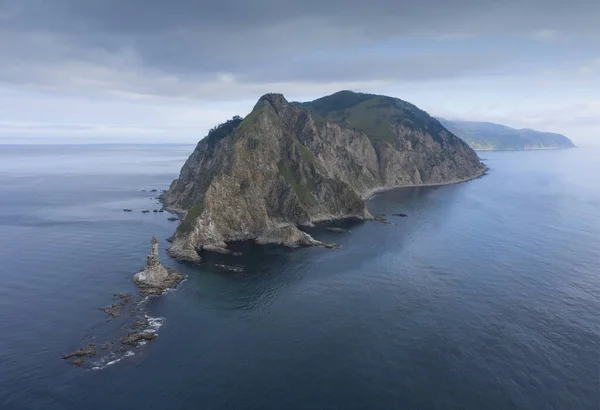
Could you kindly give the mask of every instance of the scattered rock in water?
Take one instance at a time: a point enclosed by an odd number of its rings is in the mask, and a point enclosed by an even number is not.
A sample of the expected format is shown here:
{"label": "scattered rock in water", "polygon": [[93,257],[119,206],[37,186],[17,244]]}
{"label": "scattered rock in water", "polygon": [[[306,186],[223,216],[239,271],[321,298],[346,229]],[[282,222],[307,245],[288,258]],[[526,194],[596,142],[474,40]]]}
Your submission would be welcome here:
{"label": "scattered rock in water", "polygon": [[219,264],[215,264],[215,266],[221,269],[233,272],[239,273],[243,272],[243,268],[234,266]]}
{"label": "scattered rock in water", "polygon": [[94,356],[97,352],[95,344],[89,344],[89,345],[78,350],[63,355],[63,359],[67,359],[73,357]]}
{"label": "scattered rock in water", "polygon": [[224,254],[228,254],[227,255],[231,254],[231,251],[226,248],[221,246],[211,245],[206,245],[201,248],[202,251],[209,252]]}
{"label": "scattered rock in water", "polygon": [[323,243],[323,245],[325,248],[332,249],[338,249],[342,247],[339,244],[335,243]]}
{"label": "scattered rock in water", "polygon": [[159,211],[156,209],[153,210],[154,213],[158,213]]}
{"label": "scattered rock in water", "polygon": [[109,307],[103,307],[98,309],[114,318],[120,316],[121,311],[131,300],[131,295],[122,293],[113,295],[113,300],[120,299],[119,303],[113,304]]}
{"label": "scattered rock in water", "polygon": [[121,339],[121,343],[127,345],[133,346],[137,346],[138,343],[142,341],[148,341],[153,340],[158,336],[152,332],[129,332],[126,336]]}
{"label": "scattered rock in water", "polygon": [[151,212],[148,210],[142,210],[141,212],[145,214]]}
{"label": "scattered rock in water", "polygon": [[[176,217],[170,217],[166,220],[171,221],[177,221],[180,219]],[[171,237],[172,238],[168,238],[171,239],[172,242],[173,238]]]}
{"label": "scattered rock in water", "polygon": [[164,209],[161,209],[157,212],[162,213],[164,212]]}
{"label": "scattered rock in water", "polygon": [[389,222],[384,218],[379,216],[375,216],[374,219],[375,221],[385,224],[389,224]]}
{"label": "scattered rock in water", "polygon": [[158,192],[158,190],[157,189],[153,189],[149,192]]}
{"label": "scattered rock in water", "polygon": [[145,328],[149,326],[149,321],[146,319],[137,319],[131,326],[131,328],[134,329]]}
{"label": "scattered rock in water", "polygon": [[[158,335],[151,327],[151,321],[143,316],[143,310],[132,303],[127,310],[131,319],[125,319],[125,323],[120,326],[121,330],[114,341],[107,341],[97,348],[94,342],[78,350],[63,355],[62,359],[76,358],[71,363],[75,366],[82,367],[86,361],[85,357],[99,355],[101,362],[108,358],[113,361],[115,354],[126,353],[129,349],[125,346],[116,347],[115,343],[132,346],[138,346],[144,342],[155,339]],[[172,269],[166,268],[160,263],[158,255],[158,241],[153,236],[151,252],[148,256],[144,270],[135,275],[133,279],[140,290],[140,294],[136,299],[137,303],[142,302],[147,295],[159,295],[167,289],[176,285],[184,279],[183,275]],[[114,303],[108,307],[99,308],[111,317],[107,321],[122,315],[122,311],[133,299],[132,295],[124,293],[114,293],[113,298]]]}
{"label": "scattered rock in water", "polygon": [[404,217],[408,217],[408,215],[404,213],[394,213],[390,215],[393,215],[391,216]]}
{"label": "scattered rock in water", "polygon": [[345,233],[349,231],[350,230],[342,228],[336,227],[328,227],[325,229],[332,232],[341,233]]}
{"label": "scattered rock in water", "polygon": [[159,295],[169,288],[173,287],[183,280],[184,276],[180,273],[172,269],[167,269],[160,263],[158,251],[158,242],[155,236],[151,241],[151,253],[147,256],[147,260],[143,270],[134,275],[133,282],[139,287],[141,296]]}
{"label": "scattered rock in water", "polygon": [[232,252],[231,255],[233,256],[240,257],[238,256],[243,256],[243,253],[241,252]]}
{"label": "scattered rock in water", "polygon": [[130,301],[132,297],[130,294],[122,293],[118,293],[113,294],[113,300],[120,299],[128,302]]}
{"label": "scattered rock in water", "polygon": [[124,212],[133,212],[133,210],[131,209],[123,209]]}

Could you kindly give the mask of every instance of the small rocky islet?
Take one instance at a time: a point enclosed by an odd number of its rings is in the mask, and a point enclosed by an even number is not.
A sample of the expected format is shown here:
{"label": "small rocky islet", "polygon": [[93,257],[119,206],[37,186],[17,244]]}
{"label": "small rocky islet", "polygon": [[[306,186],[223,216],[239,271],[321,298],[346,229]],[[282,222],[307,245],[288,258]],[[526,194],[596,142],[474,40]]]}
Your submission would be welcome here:
{"label": "small rocky islet", "polygon": [[157,334],[150,321],[140,307],[140,302],[149,296],[158,296],[181,282],[185,278],[182,274],[172,269],[165,267],[160,261],[158,251],[158,241],[154,236],[151,241],[151,250],[147,256],[145,265],[141,271],[135,274],[132,280],[139,289],[139,297],[132,304],[133,296],[125,293],[113,294],[114,303],[109,306],[98,308],[109,316],[107,322],[121,318],[123,311],[127,311],[127,321],[121,328],[125,333],[114,341],[106,341],[98,348],[95,343],[90,343],[83,347],[63,355],[63,359],[75,358],[70,364],[80,367],[86,363],[86,358],[95,357],[101,354],[114,355],[118,353],[127,353],[129,347],[136,347],[146,342],[157,338]]}
{"label": "small rocky islet", "polygon": [[140,296],[157,296],[161,294],[166,290],[175,286],[184,279],[183,275],[175,270],[166,267],[160,263],[158,251],[158,242],[155,236],[151,241],[151,251],[147,258],[144,268],[133,277],[133,281],[140,290]]}

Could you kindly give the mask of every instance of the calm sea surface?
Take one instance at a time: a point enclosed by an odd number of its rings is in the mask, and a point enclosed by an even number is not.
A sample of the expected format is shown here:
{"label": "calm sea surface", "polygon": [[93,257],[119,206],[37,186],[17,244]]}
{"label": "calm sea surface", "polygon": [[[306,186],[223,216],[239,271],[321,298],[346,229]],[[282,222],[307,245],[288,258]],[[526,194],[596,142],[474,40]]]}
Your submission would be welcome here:
{"label": "calm sea surface", "polygon": [[[25,409],[501,409],[599,409],[600,400],[600,151],[482,152],[490,171],[486,177],[458,185],[401,189],[380,194],[368,203],[372,213],[407,212],[408,218],[389,217],[390,225],[373,222],[346,224],[352,231],[341,235],[318,227],[310,232],[319,239],[341,243],[340,250],[312,249],[290,250],[239,244],[243,257],[209,258],[202,267],[176,263],[165,255],[166,240],[177,228],[166,213],[140,212],[159,208],[150,189],[166,189],[191,151],[193,146],[0,146],[0,410]],[[152,234],[159,238],[163,262],[184,272],[189,278],[176,290],[144,304],[145,313],[157,323],[159,338],[126,354],[90,359],[83,368],[74,367],[60,356],[93,340],[97,344],[116,338],[121,329],[97,308],[111,303],[112,293],[135,291],[130,278],[143,265]],[[217,263],[243,267],[243,274],[220,271]]]}

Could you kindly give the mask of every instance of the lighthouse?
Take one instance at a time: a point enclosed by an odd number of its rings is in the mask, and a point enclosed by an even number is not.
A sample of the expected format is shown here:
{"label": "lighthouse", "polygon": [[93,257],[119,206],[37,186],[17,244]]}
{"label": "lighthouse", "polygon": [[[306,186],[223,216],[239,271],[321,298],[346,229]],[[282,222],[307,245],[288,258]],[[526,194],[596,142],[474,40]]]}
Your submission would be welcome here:
{"label": "lighthouse", "polygon": [[151,240],[151,251],[147,256],[146,268],[150,268],[158,266],[160,263],[159,259],[158,246],[158,241],[154,235]]}
{"label": "lighthouse", "polygon": [[158,259],[158,242],[155,236],[153,236],[151,240],[151,254],[157,257]]}

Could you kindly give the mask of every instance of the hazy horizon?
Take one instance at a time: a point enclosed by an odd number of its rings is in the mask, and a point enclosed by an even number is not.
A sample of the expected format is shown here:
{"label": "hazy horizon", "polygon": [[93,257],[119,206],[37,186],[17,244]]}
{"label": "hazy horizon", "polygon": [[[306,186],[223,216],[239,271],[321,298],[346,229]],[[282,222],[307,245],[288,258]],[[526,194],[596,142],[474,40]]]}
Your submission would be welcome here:
{"label": "hazy horizon", "polygon": [[411,102],[436,117],[460,120],[493,122],[512,127],[564,134],[580,147],[600,145],[600,54],[597,49],[600,32],[595,20],[600,13],[600,4],[582,0],[568,2],[532,0],[485,3],[474,0],[455,1],[450,9],[444,1],[396,2],[390,0],[318,2],[296,0],[210,3],[178,0],[169,3],[137,0],[99,2],[63,0],[47,3],[31,0],[0,2],[0,36],[10,40],[0,45],[0,143],[196,143],[213,126],[235,115],[247,115],[259,97],[268,92],[283,93],[290,102],[311,100],[343,89],[389,95]]}

